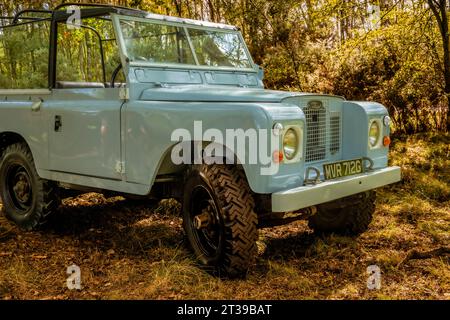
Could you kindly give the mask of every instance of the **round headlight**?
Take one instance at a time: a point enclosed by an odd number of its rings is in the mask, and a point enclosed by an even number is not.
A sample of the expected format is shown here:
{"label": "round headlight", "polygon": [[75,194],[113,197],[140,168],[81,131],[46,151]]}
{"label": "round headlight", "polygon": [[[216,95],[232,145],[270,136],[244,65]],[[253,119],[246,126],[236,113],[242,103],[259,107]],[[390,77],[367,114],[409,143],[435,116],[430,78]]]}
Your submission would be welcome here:
{"label": "round headlight", "polygon": [[299,140],[297,133],[294,129],[290,128],[291,129],[288,129],[284,135],[283,140],[283,151],[285,156],[287,160],[291,160],[295,158],[296,155],[298,150]]}
{"label": "round headlight", "polygon": [[387,127],[389,127],[391,122],[391,118],[388,116],[384,116],[383,121],[384,125]]}
{"label": "round headlight", "polygon": [[370,126],[369,133],[369,143],[371,147],[375,147],[378,144],[380,136],[380,129],[379,124],[377,121],[373,121]]}

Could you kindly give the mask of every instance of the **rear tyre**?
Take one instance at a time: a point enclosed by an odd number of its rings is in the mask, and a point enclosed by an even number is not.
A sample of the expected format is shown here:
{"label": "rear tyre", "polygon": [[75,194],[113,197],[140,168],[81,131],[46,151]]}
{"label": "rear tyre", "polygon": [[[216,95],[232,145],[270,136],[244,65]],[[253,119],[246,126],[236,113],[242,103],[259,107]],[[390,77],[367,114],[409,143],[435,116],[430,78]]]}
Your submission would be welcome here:
{"label": "rear tyre", "polygon": [[[313,229],[316,233],[323,234],[334,233],[342,235],[357,236],[366,231],[371,223],[375,209],[375,205],[376,195],[375,191],[367,191],[369,192],[362,193],[347,199],[342,199],[335,202],[325,204],[318,207],[318,211],[316,214],[309,218],[309,227]],[[334,204],[336,208],[331,208]]]}
{"label": "rear tyre", "polygon": [[38,175],[35,167],[32,155],[27,145],[22,143],[16,143],[5,148],[0,158],[0,194],[3,204],[3,211],[6,217],[15,223],[21,228],[25,230],[33,230],[44,224],[50,214],[54,212],[59,204],[59,200],[57,196],[57,189],[54,183],[41,179]]}
{"label": "rear tyre", "polygon": [[258,237],[257,224],[257,216],[254,210],[254,202],[244,172],[237,167],[222,165],[201,165],[193,168],[188,174],[184,190],[183,205],[183,222],[185,231],[192,248],[201,264],[220,276],[236,277],[245,275],[253,262],[257,252],[256,242]]}

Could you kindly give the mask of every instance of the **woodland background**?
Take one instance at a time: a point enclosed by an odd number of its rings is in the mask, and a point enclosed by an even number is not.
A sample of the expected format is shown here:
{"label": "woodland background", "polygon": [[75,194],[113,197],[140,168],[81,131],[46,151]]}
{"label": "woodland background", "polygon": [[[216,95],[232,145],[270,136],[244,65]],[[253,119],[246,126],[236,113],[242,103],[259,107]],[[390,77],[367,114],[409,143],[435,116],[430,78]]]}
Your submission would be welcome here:
{"label": "woodland background", "polygon": [[[99,0],[86,2],[108,3],[138,8],[156,13],[227,23],[240,27],[256,63],[266,68],[265,83],[267,88],[338,94],[352,100],[373,100],[383,103],[389,110],[394,122],[394,130],[398,133],[411,133],[435,131],[450,131],[450,58],[448,21],[450,1],[444,0],[231,0],[126,0],[104,1]],[[62,1],[26,0],[14,1],[1,1],[0,6],[0,16],[7,16],[25,8],[52,8]]]}
{"label": "woodland background", "polygon": [[[256,62],[265,68],[265,83],[268,88],[341,94],[348,99],[375,100],[387,106],[393,118],[395,134],[390,149],[389,165],[402,166],[402,182],[379,189],[376,213],[368,231],[358,238],[315,235],[303,221],[260,231],[259,256],[246,279],[229,281],[216,278],[199,268],[186,242],[181,223],[180,204],[173,200],[157,202],[126,200],[120,197],[106,198],[100,194],[87,194],[67,199],[42,231],[24,233],[0,215],[0,299],[443,299],[450,300],[450,170],[449,98],[450,82],[448,15],[449,0],[381,0],[377,1],[357,0],[122,0],[112,3],[135,7],[158,13],[230,23],[241,28]],[[0,1],[0,15],[11,15],[23,8],[54,7],[59,1]],[[66,268],[73,263],[82,268],[82,291],[69,291],[66,284]],[[367,266],[376,264],[382,271],[381,290],[367,290]],[[370,5],[380,6],[379,20],[368,9]],[[38,61],[19,59],[38,69]],[[17,44],[33,47],[32,40]]]}

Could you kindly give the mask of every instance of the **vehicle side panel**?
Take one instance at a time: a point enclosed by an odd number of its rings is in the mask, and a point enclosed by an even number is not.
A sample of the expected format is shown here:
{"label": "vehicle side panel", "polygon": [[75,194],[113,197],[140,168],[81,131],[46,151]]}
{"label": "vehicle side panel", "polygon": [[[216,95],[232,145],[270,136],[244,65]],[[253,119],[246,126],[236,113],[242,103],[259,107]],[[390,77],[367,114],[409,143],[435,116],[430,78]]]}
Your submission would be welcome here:
{"label": "vehicle side panel", "polygon": [[33,155],[35,164],[38,170],[48,168],[48,136],[47,123],[41,111],[33,112],[31,107],[35,104],[38,104],[49,97],[52,92],[45,90],[0,90],[0,134],[9,132],[20,135],[27,143],[30,148]]}

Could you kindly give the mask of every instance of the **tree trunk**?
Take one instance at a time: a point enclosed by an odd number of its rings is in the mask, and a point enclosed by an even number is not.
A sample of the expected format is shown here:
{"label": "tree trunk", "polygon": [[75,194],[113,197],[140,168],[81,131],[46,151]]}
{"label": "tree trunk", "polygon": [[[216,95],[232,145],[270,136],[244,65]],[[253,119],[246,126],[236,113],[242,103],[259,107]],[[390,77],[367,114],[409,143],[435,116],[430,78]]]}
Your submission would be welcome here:
{"label": "tree trunk", "polygon": [[442,32],[443,50],[444,68],[445,90],[444,88],[447,98],[447,103],[448,107],[447,112],[447,124],[446,122],[447,131],[450,132],[450,63],[449,32],[449,26],[448,24],[446,0],[441,0],[440,12],[442,19],[442,29],[441,34]]}
{"label": "tree trunk", "polygon": [[444,91],[446,95],[448,108],[447,111],[446,129],[450,132],[450,58],[449,29],[447,13],[447,0],[427,0],[428,4],[434,15],[438,24],[439,30],[440,30],[443,48],[443,67],[444,87]]}

